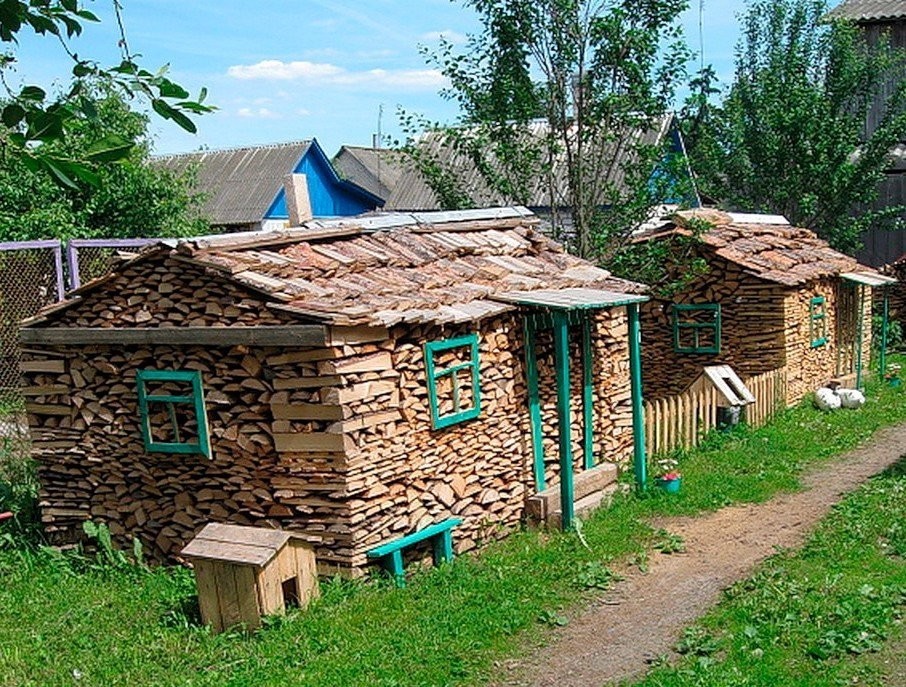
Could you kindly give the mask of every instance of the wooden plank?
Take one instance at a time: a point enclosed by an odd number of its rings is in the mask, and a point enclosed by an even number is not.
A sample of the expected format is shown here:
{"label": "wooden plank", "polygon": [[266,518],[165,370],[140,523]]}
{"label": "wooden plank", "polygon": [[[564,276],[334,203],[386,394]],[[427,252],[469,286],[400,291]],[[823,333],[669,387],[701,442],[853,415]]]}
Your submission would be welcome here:
{"label": "wooden plank", "polygon": [[20,342],[28,344],[70,344],[77,345],[100,344],[167,344],[224,346],[229,345],[294,346],[319,346],[325,343],[327,331],[323,325],[286,325],[282,326],[256,326],[202,327],[190,326],[154,328],[82,327],[25,328],[20,330]]}
{"label": "wooden plank", "polygon": [[239,614],[242,623],[249,629],[256,629],[260,626],[261,622],[255,585],[256,577],[254,568],[247,566],[231,566],[234,573]]}
{"label": "wooden plank", "polygon": [[273,567],[269,566],[258,571],[257,578],[258,598],[259,608],[262,615],[272,615],[283,611],[285,607],[279,570]]}
{"label": "wooden plank", "polygon": [[20,372],[41,372],[62,374],[66,372],[65,365],[65,360],[24,360],[20,362]]}
{"label": "wooden plank", "polygon": [[389,352],[384,351],[365,356],[345,358],[340,360],[326,360],[318,363],[318,374],[348,374],[375,371],[383,371],[392,369],[392,358]]}
{"label": "wooden plank", "polygon": [[220,611],[220,606],[214,571],[215,564],[204,560],[195,560],[193,564],[195,575],[199,604],[202,620],[211,627],[214,632],[221,632],[224,628],[223,621]]}
{"label": "wooden plank", "polygon": [[[242,526],[225,523],[211,523],[207,524],[192,541],[234,543],[269,548],[275,552],[289,541],[291,535],[283,530],[260,527],[254,527]],[[183,555],[192,555],[186,554],[184,548]]]}
{"label": "wooden plank", "polygon": [[232,627],[242,622],[242,618],[239,608],[239,597],[234,570],[236,566],[229,564],[216,564],[214,568],[214,578],[217,589],[220,612],[224,629]]}
{"label": "wooden plank", "polygon": [[67,395],[70,391],[69,386],[64,384],[51,384],[47,385],[30,386],[22,388],[22,394],[27,397],[50,395]]}
{"label": "wooden plank", "polygon": [[339,376],[311,376],[312,377],[277,378],[273,380],[273,388],[276,390],[289,390],[320,387],[331,387],[340,384],[342,380]]}
{"label": "wooden plank", "polygon": [[383,382],[369,382],[357,384],[343,389],[331,388],[321,390],[321,399],[323,403],[342,405],[369,398],[374,398],[380,395],[392,393],[400,388],[397,382]]}
{"label": "wooden plank", "polygon": [[260,567],[269,561],[274,555],[273,548],[254,544],[212,540],[200,540],[196,538],[182,550],[182,555],[191,559],[205,559],[215,561],[224,561],[234,563],[240,563]]}
{"label": "wooden plank", "polygon": [[353,326],[349,327],[339,326],[332,326],[328,328],[326,340],[327,345],[332,345],[355,344],[385,341],[390,338],[388,329],[384,327],[362,326]]}
{"label": "wooden plank", "polygon": [[342,349],[328,347],[326,348],[316,348],[270,356],[266,358],[267,364],[271,366],[279,366],[293,364],[300,362],[310,362],[342,357],[345,355]]}
{"label": "wooden plank", "polygon": [[300,607],[305,608],[312,600],[320,595],[319,591],[316,558],[312,549],[303,543],[298,541],[290,543],[295,553]]}
{"label": "wooden plank", "polygon": [[26,411],[35,415],[52,416],[67,416],[71,413],[72,407],[67,404],[49,404],[25,403]]}
{"label": "wooden plank", "polygon": [[348,446],[352,448],[350,439],[344,435],[324,432],[301,432],[297,433],[274,433],[275,448],[279,452],[345,452]]}
{"label": "wooden plank", "polygon": [[343,406],[337,405],[316,404],[310,403],[282,404],[276,404],[272,403],[270,407],[275,420],[343,420]]}

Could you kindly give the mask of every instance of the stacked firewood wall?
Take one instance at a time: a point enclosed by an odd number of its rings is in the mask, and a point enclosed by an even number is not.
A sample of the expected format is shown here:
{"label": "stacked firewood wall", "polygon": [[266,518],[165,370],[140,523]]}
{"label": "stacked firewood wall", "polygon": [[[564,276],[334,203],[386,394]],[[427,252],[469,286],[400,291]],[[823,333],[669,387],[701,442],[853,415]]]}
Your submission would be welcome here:
{"label": "stacked firewood wall", "polygon": [[[838,293],[836,287],[838,280],[822,279],[788,292],[785,302],[786,338],[788,369],[787,403],[791,406],[838,374],[838,348],[841,344],[837,337],[838,327]],[[826,330],[827,343],[817,346],[812,346],[813,327],[810,318],[810,302],[817,297],[825,298]]]}
{"label": "stacked firewood wall", "polygon": [[[641,307],[642,346],[644,395],[649,400],[682,393],[698,378],[704,366],[727,363],[742,376],[752,376],[782,367],[785,362],[783,304],[783,291],[777,286],[746,273],[735,265],[709,254],[710,271],[685,288],[672,299],[653,299]],[[719,353],[678,353],[673,349],[673,303],[701,305],[715,302],[721,306],[721,344]]]}
{"label": "stacked firewood wall", "polygon": [[224,326],[231,325],[276,325],[293,323],[289,317],[268,310],[262,300],[241,292],[233,285],[184,260],[168,257],[151,270],[141,261],[124,266],[120,272],[111,273],[104,288],[86,295],[85,300],[79,307],[64,311],[55,319],[55,326],[90,327]]}
{"label": "stacked firewood wall", "polygon": [[[525,383],[522,317],[506,315],[481,324],[479,329],[481,412],[478,418],[438,430],[432,430],[423,343],[477,331],[475,325],[441,329],[433,326],[394,328],[383,370],[343,373],[343,385],[346,389],[366,384],[381,393],[350,401],[345,413],[352,418],[347,436],[356,448],[349,455],[349,502],[357,552],[354,565],[366,563],[365,552],[379,544],[448,517],[461,517],[465,520],[453,536],[456,550],[462,553],[511,531],[523,518],[525,498],[534,492],[531,441]],[[595,376],[598,404],[596,414],[597,453],[615,462],[627,460],[632,446],[628,364],[625,320],[601,318],[595,348],[599,361]],[[570,360],[576,371],[572,385],[574,425],[581,428],[581,356]],[[544,421],[546,441],[556,441],[556,410],[545,403]],[[552,379],[543,385],[542,399],[549,396]],[[549,478],[556,479],[555,468],[549,465]],[[348,363],[337,361],[341,371]]]}
{"label": "stacked firewood wall", "polygon": [[[889,317],[891,322],[895,321],[900,323],[903,331],[906,331],[906,261],[896,263],[890,268],[888,273],[897,279],[897,283],[887,287],[888,291],[889,305]],[[875,289],[875,298],[879,301],[883,296],[882,289]]]}

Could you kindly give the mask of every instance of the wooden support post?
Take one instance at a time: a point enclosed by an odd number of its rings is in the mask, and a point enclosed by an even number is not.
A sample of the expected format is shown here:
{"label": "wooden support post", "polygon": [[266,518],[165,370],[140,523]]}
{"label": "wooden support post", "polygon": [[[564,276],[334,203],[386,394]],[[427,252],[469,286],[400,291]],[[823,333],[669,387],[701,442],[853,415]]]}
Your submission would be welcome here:
{"label": "wooden support post", "polygon": [[573,527],[574,513],[574,495],[572,453],[570,430],[571,415],[570,410],[570,385],[568,323],[567,313],[563,311],[556,311],[553,316],[554,344],[557,397],[559,453],[560,471],[561,518],[562,528],[565,532]]}
{"label": "wooden support post", "polygon": [[864,314],[864,287],[856,286],[856,295],[858,299],[858,314],[856,344],[856,389],[862,389],[862,370],[863,358],[862,354]]}
{"label": "wooden support post", "polygon": [[593,453],[593,367],[591,313],[585,311],[582,315],[582,355],[583,377],[583,457],[585,469],[591,469],[596,463]]}
{"label": "wooden support post", "polygon": [[633,423],[634,459],[634,469],[637,488],[641,491],[645,491],[647,487],[647,473],[644,422],[644,412],[642,392],[641,349],[641,336],[639,316],[639,308],[637,304],[629,304],[627,308],[629,323],[629,342],[632,410]]}
{"label": "wooden support post", "polygon": [[542,422],[540,405],[539,379],[537,362],[535,317],[534,313],[527,313],[524,320],[525,336],[525,356],[528,396],[535,485],[537,491],[542,491],[546,489],[546,485],[542,433]]}

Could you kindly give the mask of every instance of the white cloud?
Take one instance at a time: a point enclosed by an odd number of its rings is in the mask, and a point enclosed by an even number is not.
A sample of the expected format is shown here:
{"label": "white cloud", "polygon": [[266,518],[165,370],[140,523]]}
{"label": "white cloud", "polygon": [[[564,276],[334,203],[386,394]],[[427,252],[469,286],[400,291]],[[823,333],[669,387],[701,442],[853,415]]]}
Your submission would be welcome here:
{"label": "white cloud", "polygon": [[229,67],[227,72],[228,76],[242,80],[266,79],[273,80],[318,79],[324,79],[343,72],[341,68],[328,63],[316,63],[305,61],[284,62],[279,60],[265,60],[251,65],[236,65]]}
{"label": "white cloud", "polygon": [[463,44],[469,39],[466,35],[451,29],[445,29],[438,31],[433,31],[425,33],[420,36],[420,40],[431,42],[438,42],[443,39],[454,45]]}
{"label": "white cloud", "polygon": [[242,107],[237,112],[237,116],[244,118],[269,119],[280,119],[281,115],[267,108],[262,107],[255,109],[257,108]]}
{"label": "white cloud", "polygon": [[296,114],[300,116],[309,116],[311,113],[311,111],[305,108],[301,108],[296,110]]}
{"label": "white cloud", "polygon": [[292,80],[303,81],[310,85],[330,85],[353,86],[376,89],[390,88],[419,89],[437,89],[446,85],[445,77],[436,69],[412,69],[394,70],[376,69],[360,71],[351,71],[329,63],[316,63],[305,61],[284,62],[277,60],[266,60],[250,65],[235,65],[228,68],[227,75],[240,80]]}

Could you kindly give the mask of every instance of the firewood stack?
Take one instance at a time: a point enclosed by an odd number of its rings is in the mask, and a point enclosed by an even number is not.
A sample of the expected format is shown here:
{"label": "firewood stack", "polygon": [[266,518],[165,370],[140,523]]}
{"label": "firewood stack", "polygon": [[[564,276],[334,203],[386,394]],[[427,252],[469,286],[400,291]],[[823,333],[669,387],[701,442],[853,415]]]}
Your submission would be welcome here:
{"label": "firewood stack", "polygon": [[[22,331],[27,345],[23,365],[30,423],[41,484],[42,521],[52,541],[64,544],[78,539],[84,519],[107,522],[121,546],[138,536],[152,557],[170,561],[207,521],[280,528],[301,535],[314,546],[320,571],[358,572],[367,564],[366,552],[378,544],[454,515],[464,520],[453,535],[456,551],[467,551],[518,526],[534,484],[524,361],[524,312],[488,297],[495,290],[583,286],[614,290],[640,287],[572,257],[528,227],[522,214],[507,224],[465,222],[446,232],[432,226],[406,231],[366,233],[346,225],[269,236],[207,237],[176,249],[154,248],[105,278],[86,285],[69,302],[44,311]],[[135,383],[138,370],[200,370],[212,456],[145,450]],[[596,312],[594,323],[595,454],[611,462],[627,462],[632,444],[626,314],[621,307]],[[481,410],[479,417],[437,431],[431,427],[424,343],[475,332],[479,342]],[[538,346],[548,482],[557,480],[555,377],[549,336],[541,335]],[[571,337],[572,435],[577,465],[581,465],[582,373],[578,327]],[[320,345],[263,343],[271,330],[314,322],[308,329],[322,337]],[[207,342],[160,343],[161,333],[182,331],[191,326]],[[247,343],[219,342],[242,335]],[[155,335],[137,342],[136,331]],[[330,303],[336,313],[324,320]]]}

